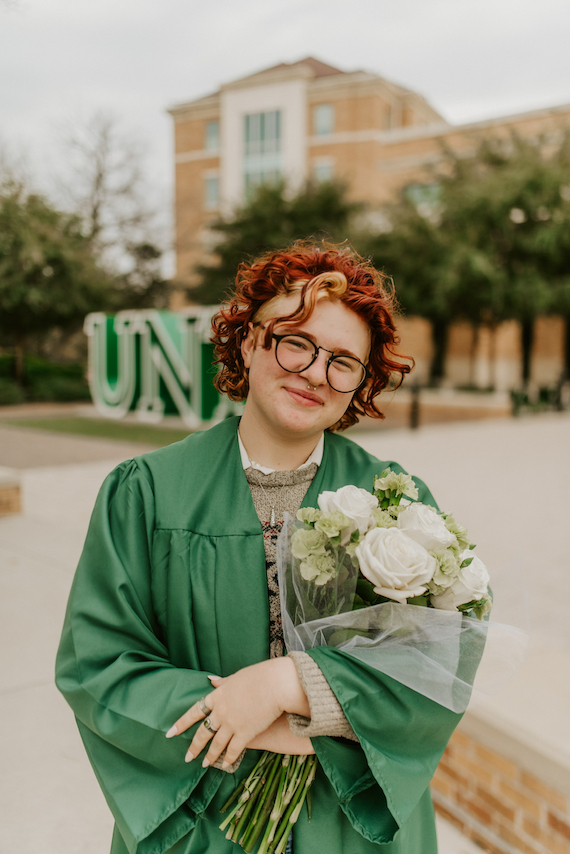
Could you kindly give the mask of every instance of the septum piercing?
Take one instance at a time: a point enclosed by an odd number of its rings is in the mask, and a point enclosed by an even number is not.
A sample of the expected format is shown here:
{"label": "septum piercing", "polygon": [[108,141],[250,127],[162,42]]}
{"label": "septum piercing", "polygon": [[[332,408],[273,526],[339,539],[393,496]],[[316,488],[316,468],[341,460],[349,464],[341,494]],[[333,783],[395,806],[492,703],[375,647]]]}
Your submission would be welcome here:
{"label": "septum piercing", "polygon": [[318,386],[313,386],[309,383],[307,387],[308,390],[312,389],[313,391],[317,389]]}

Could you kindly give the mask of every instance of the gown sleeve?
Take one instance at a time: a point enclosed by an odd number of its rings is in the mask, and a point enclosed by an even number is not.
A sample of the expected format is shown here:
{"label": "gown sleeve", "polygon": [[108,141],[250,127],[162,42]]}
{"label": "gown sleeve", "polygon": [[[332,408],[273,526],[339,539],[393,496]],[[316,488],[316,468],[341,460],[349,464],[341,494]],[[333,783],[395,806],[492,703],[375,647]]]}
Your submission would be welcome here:
{"label": "gown sleeve", "polygon": [[164,735],[173,722],[211,688],[206,673],[172,666],[153,607],[151,588],[151,552],[154,518],[154,500],[151,485],[133,460],[118,467],[103,484],[94,511],[70,595],[56,666],[56,683],[75,713],[85,748],[129,854],[160,854],[191,829],[219,785],[223,772],[212,770],[207,778],[199,762],[186,765],[182,759],[197,726],[175,739],[167,740]]}
{"label": "gown sleeve", "polygon": [[[362,662],[335,648],[323,646],[307,650],[326,678],[359,742],[352,743],[342,739],[315,737],[312,741],[320,763],[339,800],[340,806],[356,830],[367,839],[376,843],[388,843],[411,816],[425,793],[450,738],[462,716],[442,706]],[[414,478],[419,490],[419,501],[438,509],[435,500],[423,482]],[[392,464],[394,470],[404,471],[398,466]]]}

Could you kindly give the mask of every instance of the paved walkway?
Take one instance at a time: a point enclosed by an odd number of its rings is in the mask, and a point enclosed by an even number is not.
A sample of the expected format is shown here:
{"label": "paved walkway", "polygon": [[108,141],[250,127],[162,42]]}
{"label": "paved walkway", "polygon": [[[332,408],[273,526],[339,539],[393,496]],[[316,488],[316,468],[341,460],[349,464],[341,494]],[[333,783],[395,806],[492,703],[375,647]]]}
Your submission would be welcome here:
{"label": "paved walkway", "polygon": [[[369,433],[354,438],[381,459],[393,458],[427,482],[442,509],[450,509],[467,528],[479,554],[489,568],[495,598],[493,620],[530,627],[530,646],[524,665],[496,695],[477,695],[469,708],[482,722],[516,736],[545,759],[552,785],[570,790],[570,622],[568,615],[570,596],[570,555],[568,533],[570,518],[570,413],[553,413],[499,421],[439,426],[418,431],[376,435]],[[541,769],[535,764],[535,771],[539,777]]]}
{"label": "paved walkway", "polygon": [[83,436],[67,435],[29,427],[16,427],[0,421],[0,465],[20,469],[32,469],[36,468],[129,458],[138,454],[151,450],[155,447],[124,441],[116,441]]}
{"label": "paved walkway", "polygon": [[[67,595],[98,487],[112,467],[137,449],[123,444],[107,458],[50,466],[48,456],[31,468],[23,468],[24,515],[0,519],[0,565],[1,569],[0,620],[3,654],[0,675],[0,709],[3,777],[0,786],[0,854],[107,854],[112,829],[108,811],[90,770],[69,710],[53,686],[52,671]],[[531,622],[534,630],[531,655],[523,670],[498,697],[488,700],[490,712],[525,730],[533,741],[570,758],[567,722],[570,717],[570,699],[567,677],[570,660],[570,622],[567,616],[570,587],[567,532],[570,504],[570,417],[565,414],[540,416],[527,419],[429,427],[415,432],[356,433],[353,438],[384,459],[394,458],[428,482],[441,505],[451,509],[467,525],[493,575],[499,610],[526,566],[529,576]],[[441,854],[474,854],[479,850],[441,822]],[[10,440],[29,449],[29,430]]]}

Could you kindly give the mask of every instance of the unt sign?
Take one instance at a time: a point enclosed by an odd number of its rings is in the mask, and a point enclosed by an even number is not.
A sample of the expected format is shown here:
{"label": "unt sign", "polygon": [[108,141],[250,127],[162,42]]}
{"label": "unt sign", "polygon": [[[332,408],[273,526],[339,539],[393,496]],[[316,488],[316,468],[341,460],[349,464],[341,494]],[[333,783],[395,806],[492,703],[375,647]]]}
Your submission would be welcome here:
{"label": "unt sign", "polygon": [[140,421],[157,423],[167,414],[179,415],[188,429],[198,429],[221,420],[231,414],[241,411],[241,407],[218,393],[213,384],[216,369],[213,365],[213,346],[209,340],[211,332],[210,320],[217,308],[198,308],[178,312],[149,310],[123,311],[116,314],[92,313],[86,317],[84,327],[89,343],[89,383],[93,400],[98,411],[106,417],[120,419],[133,410]]}

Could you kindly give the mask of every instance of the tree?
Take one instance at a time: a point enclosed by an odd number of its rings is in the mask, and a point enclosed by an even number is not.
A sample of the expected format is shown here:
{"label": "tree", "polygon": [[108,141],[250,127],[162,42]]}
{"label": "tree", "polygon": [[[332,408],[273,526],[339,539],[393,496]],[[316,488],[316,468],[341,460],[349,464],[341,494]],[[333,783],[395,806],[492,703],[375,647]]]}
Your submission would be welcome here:
{"label": "tree", "polygon": [[81,323],[88,312],[113,307],[115,282],[97,262],[90,240],[83,234],[81,222],[78,217],[56,210],[43,196],[27,192],[22,184],[8,178],[0,188],[0,332],[6,342],[13,342],[16,347],[16,378],[21,382],[23,378],[24,353],[31,336],[56,328],[69,329]]}
{"label": "tree", "polygon": [[151,194],[144,178],[144,158],[141,144],[122,132],[116,118],[108,113],[100,111],[87,120],[70,123],[64,131],[64,141],[68,156],[66,165],[67,175],[64,181],[64,192],[68,205],[81,220],[84,233],[109,273],[115,276],[117,288],[117,308],[167,307],[169,288],[161,269],[164,244],[157,221],[158,213],[149,201]]}
{"label": "tree", "polygon": [[513,136],[507,140],[484,142],[475,157],[462,160],[455,156],[451,175],[442,180],[442,197],[446,199],[442,225],[453,239],[449,261],[449,272],[455,286],[457,312],[477,325],[484,322],[493,328],[504,319],[517,319],[521,324],[524,381],[529,379],[533,327],[536,316],[553,309],[554,286],[549,249],[557,230],[555,221],[563,203],[560,193],[562,174],[560,168],[561,147],[549,153],[544,140],[529,140]]}
{"label": "tree", "polygon": [[449,325],[453,319],[453,304],[449,281],[442,277],[448,250],[445,234],[438,228],[433,206],[419,201],[410,194],[404,194],[399,202],[386,209],[386,222],[390,224],[385,230],[372,236],[363,237],[363,252],[371,255],[377,267],[394,279],[398,301],[405,314],[424,317],[431,322],[434,348],[430,372],[430,381],[435,383],[443,377]]}
{"label": "tree", "polygon": [[568,134],[555,144],[543,139],[524,139],[513,135],[507,139],[482,140],[473,155],[466,157],[448,151],[443,169],[439,171],[436,200],[426,208],[405,198],[389,212],[391,231],[372,240],[371,247],[378,261],[382,254],[390,258],[399,296],[406,310],[419,313],[436,323],[438,317],[469,320],[476,329],[484,322],[493,328],[506,319],[517,319],[522,324],[523,378],[528,380],[534,318],[541,313],[563,310],[568,292],[570,201],[570,187],[567,191],[570,144]]}
{"label": "tree", "polygon": [[215,263],[211,265],[202,264],[196,268],[202,282],[197,287],[189,288],[187,294],[192,301],[204,304],[214,304],[224,299],[233,284],[239,263],[269,249],[281,248],[297,239],[326,237],[340,242],[346,239],[351,217],[361,206],[346,200],[344,186],[331,182],[315,183],[309,182],[295,195],[289,196],[283,183],[262,185],[254,192],[249,201],[230,216],[221,218],[212,224],[212,229],[223,237],[215,248]]}

